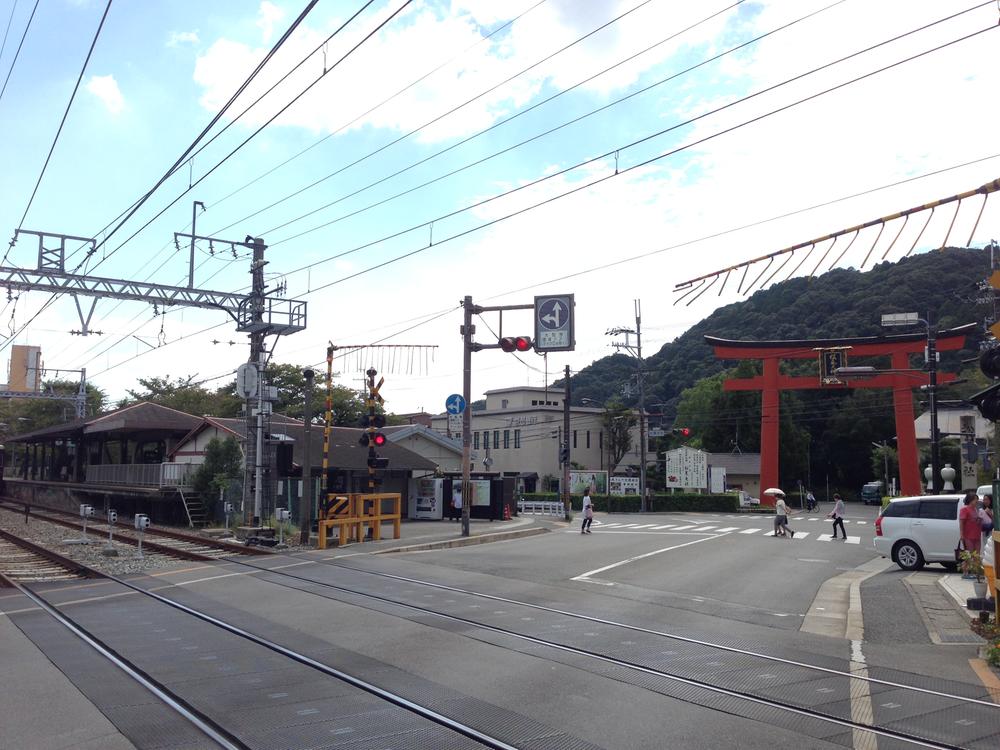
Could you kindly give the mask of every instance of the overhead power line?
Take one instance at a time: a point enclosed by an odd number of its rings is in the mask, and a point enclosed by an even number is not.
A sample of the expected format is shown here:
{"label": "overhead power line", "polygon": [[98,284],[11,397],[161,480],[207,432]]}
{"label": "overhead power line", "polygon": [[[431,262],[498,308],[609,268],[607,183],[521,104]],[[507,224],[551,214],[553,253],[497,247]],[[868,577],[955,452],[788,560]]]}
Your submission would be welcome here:
{"label": "overhead power line", "polygon": [[[21,50],[39,4],[39,0],[36,0],[23,32],[13,59],[2,87],[0,87],[0,99],[1,101],[18,59]],[[14,9],[12,7],[11,18],[13,18]],[[8,22],[8,29],[9,31],[10,22]],[[6,32],[4,39],[6,43]],[[16,1],[14,5],[16,8]]]}
{"label": "overhead power line", "polygon": [[[839,0],[831,5],[827,6],[721,52],[626,95],[479,159],[332,220],[274,242],[272,246],[296,239],[405,196],[541,139],[638,96],[753,44],[765,38],[838,5],[846,0]],[[559,97],[581,86],[698,26],[711,20],[721,13],[730,10],[732,5],[691,25],[575,84],[476,133],[403,168],[306,213],[260,233],[265,236],[355,196],[446,153]]]}
{"label": "overhead power line", "polygon": [[[992,25],[941,44],[791,102],[749,119],[609,174],[595,179],[505,215],[451,235],[315,288],[315,292],[358,277],[507,220],[659,161],[795,107],[902,65],[998,28]],[[321,265],[406,234],[535,186],[590,164],[604,160],[624,150],[646,142],[740,103],[842,62],[886,43],[882,42],[864,50],[828,63],[747,96],[691,118],[684,122],[656,132],[600,155],[546,175],[535,180],[428,220],[280,274],[280,278]]]}
{"label": "overhead power line", "polygon": [[[492,31],[450,58],[427,72],[346,123],[284,160],[217,200],[212,204],[217,206],[264,178],[299,158],[332,137],[342,132],[441,70],[474,48],[487,41],[546,2],[548,0],[539,0],[513,18],[505,22]],[[224,231],[233,225],[214,231],[214,234]]]}
{"label": "overhead power line", "polygon": [[[18,225],[18,231],[22,228],[26,217],[36,195],[58,141],[79,87],[88,65],[112,4],[112,0],[108,0],[100,21],[63,114],[46,158]],[[0,263],[5,263],[10,250],[14,245],[16,239],[12,238],[7,251]]]}

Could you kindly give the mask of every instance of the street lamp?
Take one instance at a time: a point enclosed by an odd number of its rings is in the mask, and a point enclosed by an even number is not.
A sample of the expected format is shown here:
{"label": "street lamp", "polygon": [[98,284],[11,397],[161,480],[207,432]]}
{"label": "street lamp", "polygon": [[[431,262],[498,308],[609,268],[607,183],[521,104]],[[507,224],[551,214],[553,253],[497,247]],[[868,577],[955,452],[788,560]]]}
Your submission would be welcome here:
{"label": "street lamp", "polygon": [[937,359],[935,331],[931,321],[931,315],[929,311],[926,319],[920,318],[918,313],[913,312],[894,314],[886,314],[882,316],[881,323],[882,327],[890,327],[909,326],[921,323],[925,324],[927,341],[926,354],[926,360],[928,372],[928,384],[927,388],[930,416],[930,438],[932,475],[928,490],[928,494],[937,494],[939,487],[940,453],[938,427],[937,396]]}

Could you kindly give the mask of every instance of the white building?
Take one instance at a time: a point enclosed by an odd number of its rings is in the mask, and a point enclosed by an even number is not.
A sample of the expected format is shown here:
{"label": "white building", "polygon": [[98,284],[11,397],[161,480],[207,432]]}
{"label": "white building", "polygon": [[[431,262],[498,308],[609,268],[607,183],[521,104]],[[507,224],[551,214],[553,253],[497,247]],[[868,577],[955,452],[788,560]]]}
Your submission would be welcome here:
{"label": "white building", "polygon": [[[559,451],[563,436],[563,391],[559,389],[523,386],[486,391],[486,409],[471,412],[473,469],[481,472],[488,463],[489,470],[498,473],[560,477]],[[603,423],[605,409],[597,407],[571,406],[569,443],[572,463],[588,470],[609,470],[609,442]],[[620,461],[620,468],[639,465],[638,428],[633,428],[632,449]],[[448,435],[448,414],[440,414],[432,418],[432,428]],[[648,462],[653,464],[656,455],[647,451]],[[452,433],[450,437],[461,437]]]}

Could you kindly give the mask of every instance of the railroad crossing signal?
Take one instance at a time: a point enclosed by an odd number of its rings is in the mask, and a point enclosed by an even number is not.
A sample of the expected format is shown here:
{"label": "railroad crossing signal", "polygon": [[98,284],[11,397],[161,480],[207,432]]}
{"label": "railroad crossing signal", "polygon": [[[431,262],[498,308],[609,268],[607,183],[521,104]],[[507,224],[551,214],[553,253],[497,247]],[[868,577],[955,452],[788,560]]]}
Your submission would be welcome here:
{"label": "railroad crossing signal", "polygon": [[384,446],[387,442],[386,435],[379,430],[385,426],[385,416],[376,412],[376,404],[382,405],[384,401],[378,391],[384,383],[384,378],[380,378],[376,384],[375,377],[378,373],[373,367],[366,371],[368,379],[368,396],[367,400],[368,414],[362,417],[362,425],[367,429],[360,439],[360,443],[367,446],[369,450],[367,461],[369,476],[369,492],[374,492],[377,484],[375,473],[377,469],[385,469],[388,465],[388,458],[379,457],[375,448]]}

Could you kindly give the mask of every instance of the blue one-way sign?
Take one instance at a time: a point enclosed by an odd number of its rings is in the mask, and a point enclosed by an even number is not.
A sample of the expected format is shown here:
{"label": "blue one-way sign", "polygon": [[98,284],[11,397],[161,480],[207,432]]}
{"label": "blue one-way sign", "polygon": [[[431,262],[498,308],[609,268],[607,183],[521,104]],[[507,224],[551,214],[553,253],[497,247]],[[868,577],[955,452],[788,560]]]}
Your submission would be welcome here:
{"label": "blue one-way sign", "polygon": [[462,395],[458,394],[451,394],[446,400],[446,411],[450,414],[458,415],[463,413],[466,407],[466,401]]}

